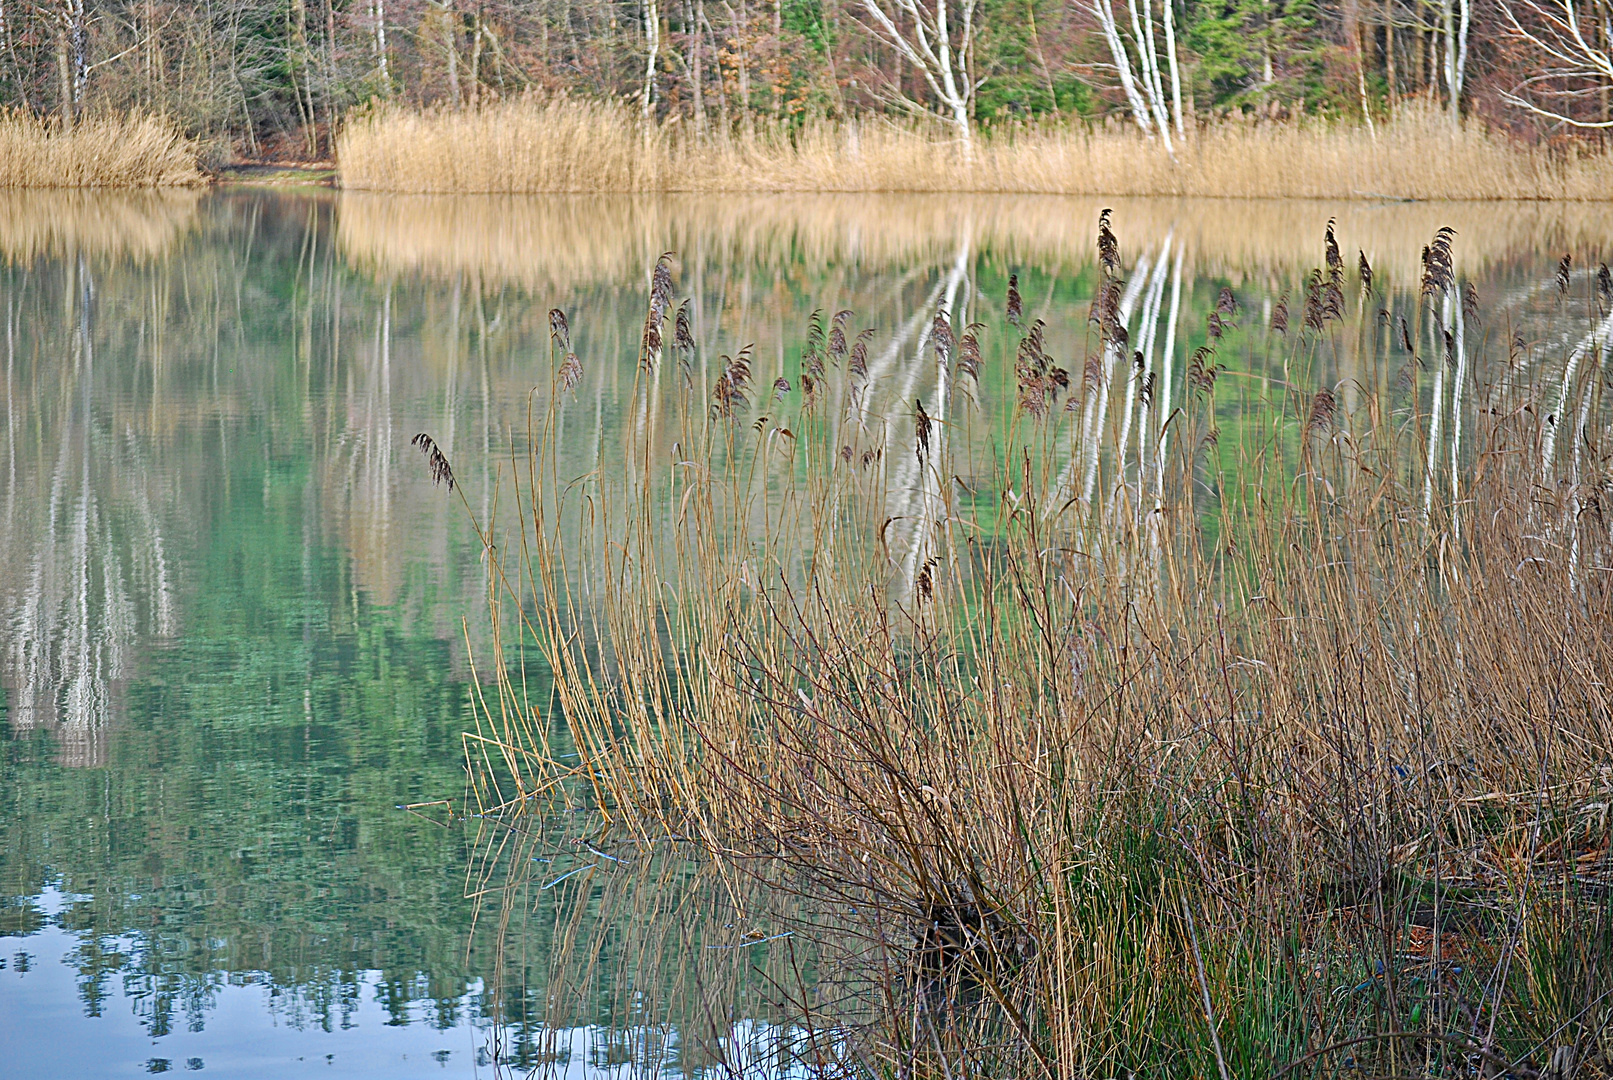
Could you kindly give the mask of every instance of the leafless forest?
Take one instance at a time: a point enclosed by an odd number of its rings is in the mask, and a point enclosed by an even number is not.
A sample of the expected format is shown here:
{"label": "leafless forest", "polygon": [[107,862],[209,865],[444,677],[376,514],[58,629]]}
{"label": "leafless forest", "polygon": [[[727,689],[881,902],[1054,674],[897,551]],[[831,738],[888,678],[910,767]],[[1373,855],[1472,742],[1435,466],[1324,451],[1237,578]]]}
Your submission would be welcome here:
{"label": "leafless forest", "polygon": [[1303,112],[1382,124],[1406,100],[1423,99],[1458,119],[1474,115],[1529,139],[1597,136],[1613,124],[1613,5],[1604,0],[1034,0],[570,0],[0,0],[0,100],[17,110],[66,122],[107,112],[156,112],[172,118],[217,156],[318,158],[330,156],[335,131],[348,111],[380,100],[455,110],[528,93],[629,101],[645,115],[708,130],[873,114],[934,117],[964,138],[991,125],[1080,117],[1133,126],[1168,143],[1199,122],[1230,113],[1288,116]]}

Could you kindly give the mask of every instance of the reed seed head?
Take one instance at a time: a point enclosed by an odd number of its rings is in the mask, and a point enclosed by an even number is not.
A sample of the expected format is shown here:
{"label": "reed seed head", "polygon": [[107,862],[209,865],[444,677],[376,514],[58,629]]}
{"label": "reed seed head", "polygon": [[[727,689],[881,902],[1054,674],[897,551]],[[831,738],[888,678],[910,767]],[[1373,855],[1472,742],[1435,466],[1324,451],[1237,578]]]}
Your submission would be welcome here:
{"label": "reed seed head", "polygon": [[434,484],[445,484],[451,492],[455,485],[455,478],[448,460],[434,440],[427,433],[419,433],[411,439],[411,444],[417,447],[426,458],[429,472]]}

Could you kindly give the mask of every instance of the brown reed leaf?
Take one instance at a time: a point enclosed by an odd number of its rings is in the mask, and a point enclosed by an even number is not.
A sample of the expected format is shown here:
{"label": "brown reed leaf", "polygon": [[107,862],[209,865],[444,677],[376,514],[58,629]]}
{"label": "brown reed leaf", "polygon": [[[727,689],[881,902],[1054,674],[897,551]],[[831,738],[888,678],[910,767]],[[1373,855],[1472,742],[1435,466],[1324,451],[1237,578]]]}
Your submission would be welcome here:
{"label": "brown reed leaf", "polygon": [[426,458],[429,472],[434,484],[445,484],[451,492],[455,485],[455,478],[448,460],[434,440],[427,433],[419,433],[411,439],[411,444],[419,448]]}
{"label": "brown reed leaf", "polygon": [[1408,353],[1415,352],[1414,344],[1411,337],[1411,333],[1408,322],[1403,313],[1398,318],[1398,324],[1400,340],[1403,348]]}

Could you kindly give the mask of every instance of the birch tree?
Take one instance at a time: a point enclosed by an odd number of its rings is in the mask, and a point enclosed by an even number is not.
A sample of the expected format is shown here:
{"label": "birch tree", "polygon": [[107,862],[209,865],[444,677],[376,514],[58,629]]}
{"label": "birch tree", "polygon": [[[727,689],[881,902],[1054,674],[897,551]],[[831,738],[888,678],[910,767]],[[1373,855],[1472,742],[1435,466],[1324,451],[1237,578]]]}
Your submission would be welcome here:
{"label": "birch tree", "polygon": [[[1508,103],[1545,118],[1577,128],[1613,128],[1607,102],[1613,79],[1613,5],[1602,3],[1591,5],[1579,0],[1498,0],[1509,34],[1531,50],[1541,67],[1520,85],[1502,95]],[[1596,110],[1590,119],[1583,114],[1586,103]]]}
{"label": "birch tree", "polygon": [[1442,0],[1442,25],[1445,42],[1443,65],[1443,74],[1448,93],[1449,114],[1452,127],[1460,127],[1460,108],[1468,49],[1468,35],[1471,16],[1471,0]]}
{"label": "birch tree", "polygon": [[969,55],[974,43],[976,0],[930,0],[922,5],[916,0],[860,0],[869,30],[897,51],[899,56],[922,76],[940,112],[954,128],[965,159],[972,155],[970,108],[976,86],[969,77]]}
{"label": "birch tree", "polygon": [[1176,55],[1174,17],[1170,0],[1163,0],[1163,40],[1171,90],[1167,99],[1155,28],[1153,0],[1137,0],[1127,0],[1131,36],[1129,47],[1114,13],[1112,0],[1087,0],[1103,35],[1134,120],[1145,135],[1159,137],[1168,153],[1175,154],[1171,133],[1172,119],[1179,139],[1184,133],[1181,108],[1180,71]]}

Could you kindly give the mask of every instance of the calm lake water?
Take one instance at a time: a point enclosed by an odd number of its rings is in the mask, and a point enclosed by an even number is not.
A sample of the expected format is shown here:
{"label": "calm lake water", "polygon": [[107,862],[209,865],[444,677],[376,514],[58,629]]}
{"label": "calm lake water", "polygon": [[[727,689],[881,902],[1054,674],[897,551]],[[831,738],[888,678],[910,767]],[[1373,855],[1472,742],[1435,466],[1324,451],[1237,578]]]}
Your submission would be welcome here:
{"label": "calm lake water", "polygon": [[[1415,302],[1421,250],[1441,225],[1456,227],[1456,273],[1484,302],[1483,336],[1570,339],[1586,320],[1565,317],[1552,280],[1566,252],[1574,291],[1613,250],[1613,212],[1607,206],[1102,202],[1014,198],[434,199],[227,190],[166,195],[0,193],[0,295],[5,321],[0,498],[0,1029],[7,1076],[111,1076],[193,1070],[232,1076],[482,1076],[508,1060],[573,1076],[623,1075],[647,1065],[700,1072],[716,1058],[675,1023],[686,955],[726,947],[719,903],[698,906],[710,930],[665,936],[697,916],[667,899],[699,893],[694,876],[666,868],[611,896],[609,882],[533,883],[500,937],[498,912],[471,896],[519,862],[560,878],[574,866],[579,823],[556,819],[511,842],[497,824],[400,807],[463,798],[473,662],[486,643],[481,550],[457,500],[433,485],[409,438],[429,431],[449,455],[471,509],[487,516],[499,489],[498,468],[550,386],[549,307],[565,308],[585,371],[559,439],[563,475],[620,469],[650,267],[661,252],[678,252],[675,298],[688,297],[701,358],[684,378],[710,382],[716,357],[751,345],[758,387],[795,379],[812,311],[855,310],[852,328],[872,327],[870,415],[897,423],[914,400],[947,400],[920,343],[938,304],[964,321],[1001,312],[1010,273],[1018,275],[1027,321],[1046,319],[1048,351],[1079,372],[1094,285],[1097,211],[1110,204],[1128,282],[1124,309],[1166,409],[1224,287],[1237,296],[1236,322],[1265,323],[1287,295],[1295,325],[1332,216],[1347,265],[1371,261],[1389,322]],[[988,338],[973,440],[989,463],[993,429],[1011,416],[1014,339]],[[728,954],[739,1031],[769,1041],[762,945]],[[1227,377],[1281,384],[1286,374],[1239,344],[1234,326],[1219,353]],[[1318,356],[1322,382],[1361,379]]]}

